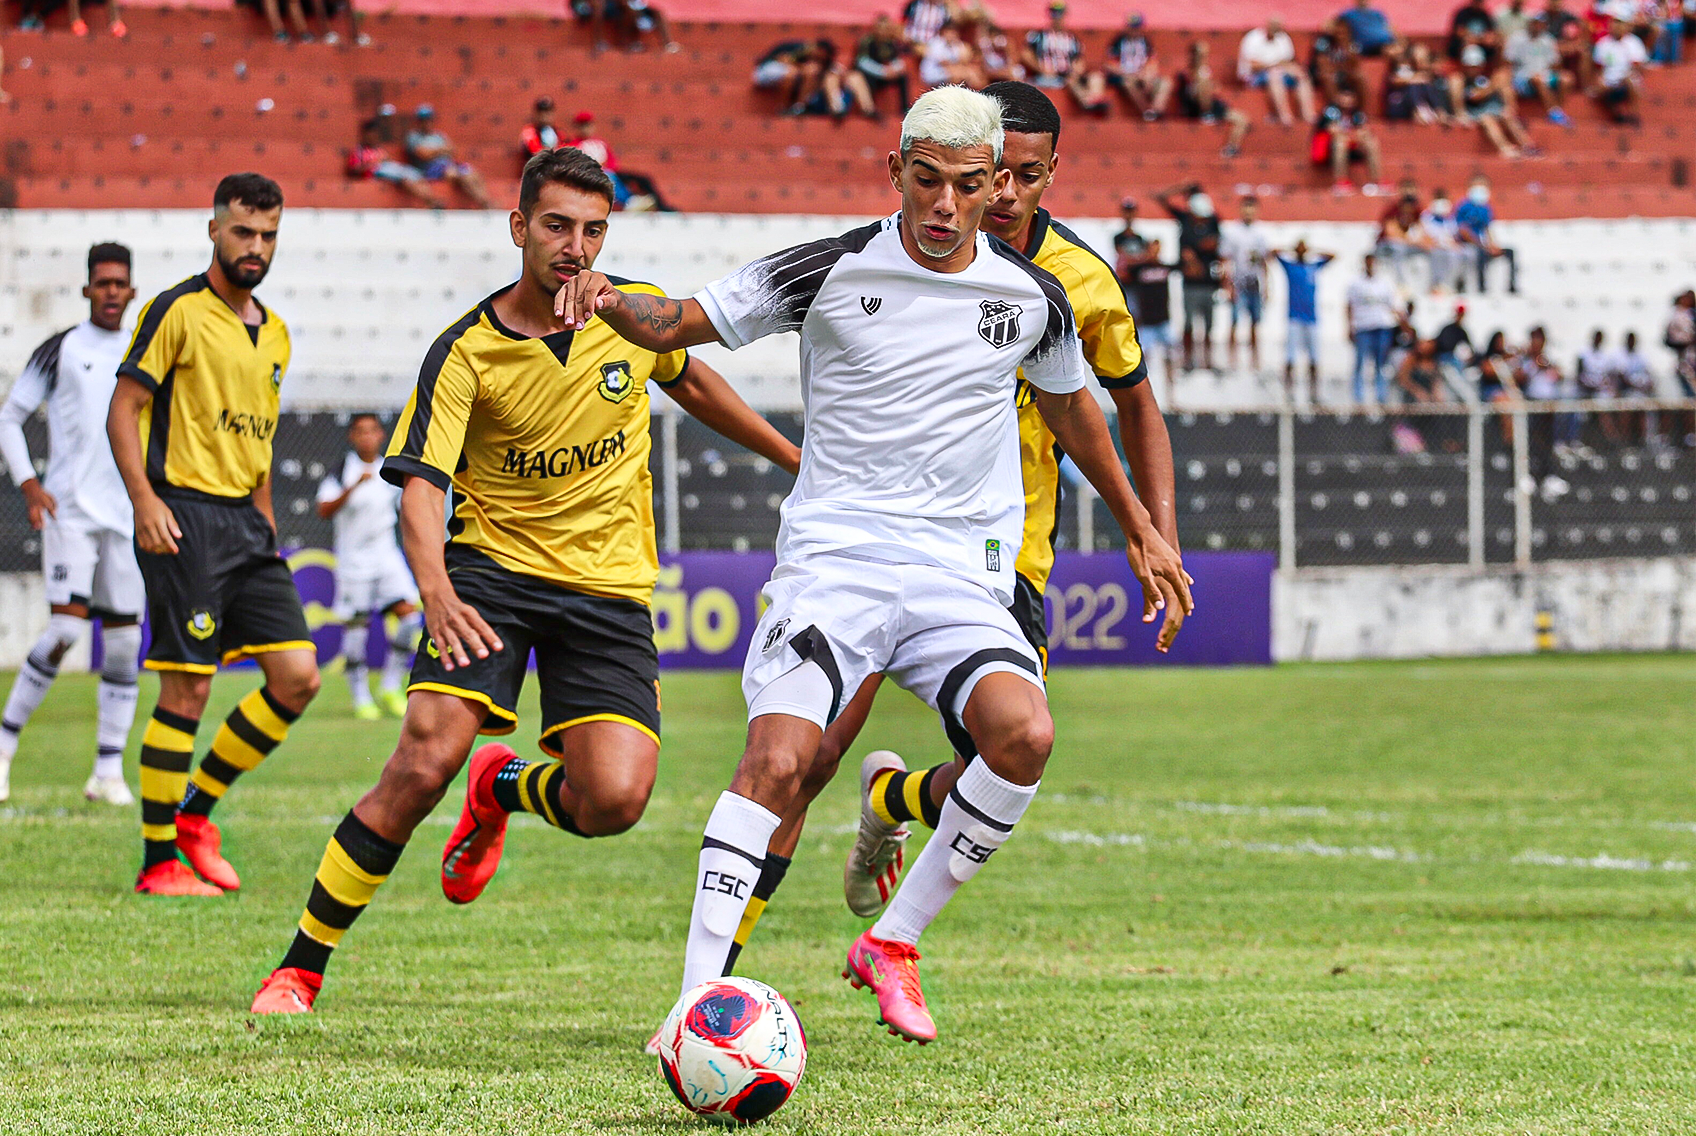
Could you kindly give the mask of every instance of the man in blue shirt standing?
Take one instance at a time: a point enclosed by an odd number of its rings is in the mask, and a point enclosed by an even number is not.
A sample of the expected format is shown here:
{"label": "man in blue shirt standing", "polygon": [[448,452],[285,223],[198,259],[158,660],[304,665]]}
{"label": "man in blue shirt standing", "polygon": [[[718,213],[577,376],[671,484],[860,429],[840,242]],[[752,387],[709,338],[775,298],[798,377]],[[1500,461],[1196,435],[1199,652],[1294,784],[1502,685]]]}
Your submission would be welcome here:
{"label": "man in blue shirt standing", "polygon": [[1298,351],[1305,353],[1308,364],[1310,403],[1317,406],[1319,382],[1316,290],[1318,273],[1335,258],[1329,253],[1318,254],[1311,262],[1305,240],[1297,240],[1291,256],[1278,249],[1270,250],[1285,273],[1288,297],[1288,324],[1284,381],[1287,399],[1294,401],[1294,377]]}
{"label": "man in blue shirt standing", "polygon": [[[1492,238],[1489,231],[1494,219],[1489,182],[1482,174],[1472,179],[1465,201],[1458,206],[1455,215],[1459,239],[1476,265],[1477,287],[1480,294],[1486,292],[1486,270],[1493,259],[1505,259],[1508,267],[1508,294],[1517,294],[1517,267],[1514,249],[1499,246]],[[1460,291],[1465,291],[1463,272]]]}
{"label": "man in blue shirt standing", "polygon": [[1360,56],[1379,56],[1397,40],[1388,17],[1382,10],[1372,7],[1371,0],[1355,0],[1355,6],[1339,14],[1338,18],[1348,30],[1353,46]]}

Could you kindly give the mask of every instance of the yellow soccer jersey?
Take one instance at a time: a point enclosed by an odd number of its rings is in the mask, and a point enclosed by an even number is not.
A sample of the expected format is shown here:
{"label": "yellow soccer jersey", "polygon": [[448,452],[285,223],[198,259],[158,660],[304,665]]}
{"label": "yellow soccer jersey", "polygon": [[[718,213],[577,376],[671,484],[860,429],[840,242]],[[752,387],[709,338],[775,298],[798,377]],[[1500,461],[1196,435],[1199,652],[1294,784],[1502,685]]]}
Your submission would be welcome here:
{"label": "yellow soccer jersey", "polygon": [[[478,550],[506,569],[587,593],[649,602],[658,567],[652,507],[648,381],[666,386],[681,379],[689,362],[685,351],[659,355],[628,343],[599,318],[580,331],[561,331],[537,339],[516,334],[500,323],[492,304],[508,287],[484,300],[436,339],[421,369],[418,385],[395,427],[383,470],[385,479],[402,485],[407,476],[421,476],[450,493],[449,556],[456,546]],[[613,279],[626,292],[663,295],[655,286]]]}
{"label": "yellow soccer jersey", "polygon": [[208,277],[201,273],[158,295],[142,309],[136,331],[118,373],[140,382],[152,392],[152,402],[141,412],[140,425],[148,479],[156,486],[168,485],[222,497],[243,497],[268,480],[278,419],[280,386],[290,360],[291,344],[284,321],[261,306],[262,321],[256,328],[246,324],[211,287]]}
{"label": "yellow soccer jersey", "polygon": [[[1031,260],[1061,281],[1073,308],[1086,359],[1103,387],[1110,389],[1128,388],[1147,379],[1147,370],[1134,324],[1117,279],[1105,261],[1072,232],[1039,207],[1033,222]],[[1044,590],[1053,565],[1058,519],[1059,470],[1055,439],[1035,406],[1029,386],[1021,382],[1018,393],[1021,455],[1027,505],[1021,550],[1014,569],[1040,590]]]}

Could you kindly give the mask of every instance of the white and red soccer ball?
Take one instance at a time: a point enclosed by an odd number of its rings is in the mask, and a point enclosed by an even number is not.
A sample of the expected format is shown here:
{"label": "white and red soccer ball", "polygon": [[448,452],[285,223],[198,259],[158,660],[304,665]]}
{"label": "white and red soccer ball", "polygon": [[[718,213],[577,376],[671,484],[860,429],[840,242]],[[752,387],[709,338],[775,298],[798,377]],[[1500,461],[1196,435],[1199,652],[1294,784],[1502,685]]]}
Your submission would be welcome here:
{"label": "white and red soccer ball", "polygon": [[807,1052],[806,1039],[798,1016],[783,996],[765,984],[741,976],[710,980],[686,992],[674,1006],[659,1034],[659,1067],[665,1080],[684,1107],[701,1116],[733,1124],[750,1124],[771,1115],[789,1099],[805,1070]]}

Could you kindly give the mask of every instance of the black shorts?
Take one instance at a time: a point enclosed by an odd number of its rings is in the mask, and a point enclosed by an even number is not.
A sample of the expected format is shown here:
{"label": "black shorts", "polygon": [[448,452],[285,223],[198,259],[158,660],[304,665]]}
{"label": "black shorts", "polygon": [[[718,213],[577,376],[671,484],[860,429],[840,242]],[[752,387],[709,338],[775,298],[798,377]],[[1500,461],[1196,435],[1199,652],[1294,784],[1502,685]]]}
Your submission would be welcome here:
{"label": "black shorts", "polygon": [[293,649],[313,650],[302,604],[288,565],[278,554],[274,529],[248,498],[224,499],[163,486],[158,492],[170,509],[182,534],[177,555],[148,553],[137,547],[137,559],[146,587],[151,640],[144,666],[150,669],[212,674],[223,664],[256,654]]}
{"label": "black shorts", "polygon": [[1015,574],[1014,600],[1008,609],[1029,642],[1037,652],[1042,665],[1043,676],[1046,681],[1048,665],[1049,647],[1043,592],[1033,583],[1022,575]]}
{"label": "black shorts", "polygon": [[590,721],[615,721],[634,726],[659,742],[661,722],[658,664],[651,609],[635,600],[590,595],[503,568],[482,554],[461,548],[449,548],[449,573],[459,598],[474,607],[500,638],[504,649],[449,671],[444,668],[434,642],[426,638],[417,654],[408,689],[448,693],[475,700],[487,707],[481,734],[506,734],[516,729],[518,700],[531,652],[535,651],[542,717],[539,747],[556,758],[564,752],[559,735],[567,728]]}

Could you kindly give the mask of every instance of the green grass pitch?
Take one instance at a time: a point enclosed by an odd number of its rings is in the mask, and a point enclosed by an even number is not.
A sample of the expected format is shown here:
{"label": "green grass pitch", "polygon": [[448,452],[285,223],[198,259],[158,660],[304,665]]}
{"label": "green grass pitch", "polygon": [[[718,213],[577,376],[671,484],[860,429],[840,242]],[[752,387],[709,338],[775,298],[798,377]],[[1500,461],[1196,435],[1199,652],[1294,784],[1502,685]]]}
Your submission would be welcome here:
{"label": "green grass pitch", "polygon": [[[942,1038],[921,1051],[875,1029],[873,1002],[837,977],[857,922],[840,901],[840,867],[857,811],[852,777],[833,785],[740,969],[790,996],[811,1038],[810,1066],[798,1094],[769,1127],[795,1133],[1691,1133],[1696,1119],[1696,658],[1658,656],[1299,666],[1260,670],[1056,672],[1052,686],[1060,739],[1041,795],[1008,847],[968,886],[926,937],[923,972]],[[129,893],[139,854],[135,814],[81,801],[93,739],[93,680],[63,678],[24,737],[0,841],[0,1133],[118,1134],[675,1132],[702,1129],[675,1104],[640,1046],[674,998],[700,828],[740,749],[743,710],[735,674],[671,674],[666,681],[666,744],[652,808],[630,835],[583,842],[521,817],[500,875],[477,905],[456,909],[439,895],[439,851],[460,801],[452,792],[339,951],[313,1017],[252,1020],[247,1001],[286,945],[332,825],[374,778],[396,726],[353,722],[339,676],[270,762],[238,785],[218,815],[246,888],[224,901],[144,900]],[[889,745],[917,764],[943,753],[930,713],[891,689],[857,750]],[[253,680],[239,673],[219,679],[201,740]],[[533,706],[514,741],[529,752]]]}

